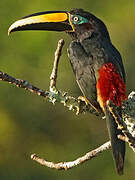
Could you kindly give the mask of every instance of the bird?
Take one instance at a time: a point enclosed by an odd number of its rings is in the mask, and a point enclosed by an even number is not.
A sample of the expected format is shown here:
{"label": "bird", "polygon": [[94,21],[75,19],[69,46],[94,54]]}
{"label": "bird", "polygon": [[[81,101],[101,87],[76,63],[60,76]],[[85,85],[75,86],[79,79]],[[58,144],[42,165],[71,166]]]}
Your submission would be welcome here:
{"label": "bird", "polygon": [[75,75],[76,81],[85,99],[96,111],[101,112],[105,114],[109,136],[111,141],[112,151],[113,156],[117,173],[121,176],[123,174],[125,154],[125,142],[117,138],[119,134],[123,135],[121,129],[119,129],[114,117],[107,107],[107,102],[110,101],[117,107],[119,108],[119,116],[122,117],[121,110],[122,101],[127,100],[126,89],[126,77],[124,68],[121,56],[119,52],[112,43],[110,37],[109,33],[106,26],[103,21],[91,13],[86,11],[82,9],[73,9],[69,11],[48,11],[36,13],[26,16],[21,19],[16,21],[10,26],[8,30],[8,34],[9,34],[15,31],[34,30],[57,31],[65,31],[71,38],[71,42],[68,49],[68,55],[72,69]]}

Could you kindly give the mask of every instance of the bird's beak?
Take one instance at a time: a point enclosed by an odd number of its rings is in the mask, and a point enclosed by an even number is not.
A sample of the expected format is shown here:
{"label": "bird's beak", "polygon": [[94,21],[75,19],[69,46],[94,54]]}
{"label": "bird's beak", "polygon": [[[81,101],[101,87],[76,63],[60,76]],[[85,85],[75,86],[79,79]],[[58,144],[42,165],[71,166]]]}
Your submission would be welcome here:
{"label": "bird's beak", "polygon": [[25,17],[13,23],[10,27],[8,31],[8,35],[9,34],[12,32],[16,31],[33,30],[40,30],[57,31],[66,31],[70,32],[75,30],[74,29],[71,22],[71,14],[67,12],[63,11],[51,11],[47,12],[42,12],[33,14]]}

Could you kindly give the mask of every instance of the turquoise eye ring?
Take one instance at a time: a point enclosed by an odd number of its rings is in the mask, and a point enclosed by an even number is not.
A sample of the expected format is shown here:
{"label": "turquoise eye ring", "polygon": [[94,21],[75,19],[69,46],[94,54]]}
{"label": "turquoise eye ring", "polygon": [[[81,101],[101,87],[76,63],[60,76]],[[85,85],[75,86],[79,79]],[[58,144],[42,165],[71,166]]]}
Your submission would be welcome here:
{"label": "turquoise eye ring", "polygon": [[85,23],[88,23],[88,20],[86,18],[79,15],[76,15],[72,16],[71,14],[72,23],[77,25]]}

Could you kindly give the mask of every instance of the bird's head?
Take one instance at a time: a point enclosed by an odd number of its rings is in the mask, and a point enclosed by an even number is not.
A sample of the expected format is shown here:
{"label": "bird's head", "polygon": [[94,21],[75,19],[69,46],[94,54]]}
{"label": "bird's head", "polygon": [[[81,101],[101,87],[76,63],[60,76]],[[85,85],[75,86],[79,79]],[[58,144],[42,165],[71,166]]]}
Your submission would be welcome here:
{"label": "bird's head", "polygon": [[8,31],[8,34],[15,31],[34,30],[39,30],[58,31],[64,31],[68,33],[73,37],[71,38],[86,38],[94,36],[98,36],[102,35],[104,37],[109,37],[106,27],[102,21],[90,13],[85,11],[81,9],[74,9],[69,12],[63,11],[50,11],[37,13],[30,15],[26,16],[23,18],[13,23],[10,27]]}

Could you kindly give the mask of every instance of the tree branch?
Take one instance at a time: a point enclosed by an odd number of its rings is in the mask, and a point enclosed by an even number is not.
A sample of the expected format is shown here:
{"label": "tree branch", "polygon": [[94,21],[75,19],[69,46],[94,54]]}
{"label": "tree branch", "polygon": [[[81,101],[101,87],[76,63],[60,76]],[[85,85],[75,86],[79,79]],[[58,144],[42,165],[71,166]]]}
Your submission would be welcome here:
{"label": "tree branch", "polygon": [[85,112],[89,112],[95,114],[95,115],[99,115],[100,114],[96,112],[95,109],[88,104],[84,101],[79,98],[75,98],[71,96],[69,96],[67,92],[63,92],[59,90],[56,89],[56,85],[57,75],[58,65],[61,54],[62,48],[64,44],[64,40],[62,39],[60,40],[59,40],[57,49],[55,53],[55,58],[52,72],[50,78],[50,84],[49,91],[43,90],[37,87],[32,85],[28,82],[25,80],[17,79],[1,71],[0,72],[0,80],[5,81],[16,86],[20,88],[24,88],[26,90],[30,91],[30,92],[43,97],[50,102],[54,103],[53,104],[57,102],[62,104],[66,107],[73,111],[77,114]]}
{"label": "tree branch", "polygon": [[[69,96],[66,92],[62,92],[56,89],[57,71],[63,45],[64,45],[64,40],[59,40],[57,49],[55,53],[55,58],[52,72],[50,78],[50,84],[49,91],[46,91],[36,87],[32,85],[28,82],[24,80],[18,79],[15,78],[1,71],[0,72],[0,79],[1,81],[5,81],[16,86],[20,88],[23,88],[37,95],[41,96],[50,102],[54,103],[56,102],[61,103],[66,107],[75,112],[76,114],[88,112],[97,115],[101,115],[92,108],[88,103],[84,101],[80,98],[75,98],[71,96]],[[135,92],[133,92],[128,96],[128,100],[123,102],[122,107],[122,117],[123,118],[119,117],[118,110],[111,102],[108,102],[108,107],[115,119],[118,124],[119,128],[121,129],[124,134],[124,136],[119,135],[118,138],[129,143],[129,145],[133,150],[135,153]],[[68,169],[73,168],[73,167],[85,162],[86,161],[91,159],[96,156],[101,152],[110,148],[111,144],[109,140],[107,143],[106,143],[94,150],[89,152],[85,155],[81,157],[80,157],[74,161],[57,163],[49,162],[43,159],[38,157],[36,154],[32,155],[31,156],[32,159],[41,164],[48,167],[58,169]]]}
{"label": "tree branch", "polygon": [[24,88],[24,89],[36,94],[45,98],[49,98],[49,92],[47,91],[41,90],[41,89],[36,87],[32,85],[28,82],[25,80],[17,79],[9,75],[8,74],[1,71],[0,72],[0,79],[1,81],[5,81],[9,83],[10,84],[16,85],[15,86],[20,88]]}
{"label": "tree branch", "polygon": [[48,166],[47,167],[59,170],[67,170],[79,165],[80,164],[81,164],[95,157],[100,153],[104,151],[109,149],[111,146],[111,142],[109,141],[105,143],[99,147],[85,154],[84,156],[80,157],[77,159],[73,161],[67,162],[62,162],[56,163],[47,161],[44,159],[39,157],[35,154],[33,154],[31,155],[31,159],[35,161],[44,166]]}

